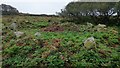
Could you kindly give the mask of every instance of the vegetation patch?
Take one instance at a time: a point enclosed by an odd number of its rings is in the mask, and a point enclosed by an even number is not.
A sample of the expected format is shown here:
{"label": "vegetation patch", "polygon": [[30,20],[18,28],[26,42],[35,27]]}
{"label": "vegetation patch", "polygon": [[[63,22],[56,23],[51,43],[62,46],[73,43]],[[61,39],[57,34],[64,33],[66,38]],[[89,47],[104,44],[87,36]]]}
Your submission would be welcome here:
{"label": "vegetation patch", "polygon": [[[96,31],[93,29],[97,26],[95,25],[93,25],[89,27],[88,24],[83,24],[65,23],[49,23],[45,21],[43,22],[36,21],[38,22],[31,22],[33,24],[27,24],[33,26],[26,28],[27,27],[19,28],[18,29],[18,30],[25,33],[25,36],[21,37],[16,37],[13,30],[11,30],[8,28],[6,29],[4,28],[2,32],[2,41],[3,45],[2,58],[3,56],[2,63],[3,61],[2,67],[20,67],[18,66],[27,67],[32,67],[30,66],[39,67],[49,67],[47,68],[56,67],[110,67],[119,68],[120,66],[120,46],[120,42],[118,34],[117,27],[115,26],[108,26],[106,31],[100,31],[102,32]],[[96,47],[94,48],[89,48],[87,49],[84,45],[84,41],[90,37],[93,37],[96,44]],[[35,19],[32,17],[25,17],[30,19],[30,21],[32,21],[32,18]],[[39,32],[40,36],[36,36],[35,34]],[[21,21],[23,19],[24,21],[24,17],[21,17]],[[6,24],[5,27],[8,26],[9,25],[7,22],[7,26]],[[8,20],[7,19],[4,21],[8,22]],[[113,34],[113,30],[117,32],[115,32]],[[16,22],[17,24],[20,22]]]}

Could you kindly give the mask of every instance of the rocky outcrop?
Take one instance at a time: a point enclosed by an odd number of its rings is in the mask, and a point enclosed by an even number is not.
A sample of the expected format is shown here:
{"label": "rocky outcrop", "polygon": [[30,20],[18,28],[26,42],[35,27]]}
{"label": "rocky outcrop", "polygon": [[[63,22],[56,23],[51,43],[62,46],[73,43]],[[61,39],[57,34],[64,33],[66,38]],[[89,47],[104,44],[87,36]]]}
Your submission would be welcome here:
{"label": "rocky outcrop", "polygon": [[15,8],[9,5],[3,4],[1,4],[0,7],[0,13],[2,13],[2,15],[12,15],[19,14],[19,11]]}

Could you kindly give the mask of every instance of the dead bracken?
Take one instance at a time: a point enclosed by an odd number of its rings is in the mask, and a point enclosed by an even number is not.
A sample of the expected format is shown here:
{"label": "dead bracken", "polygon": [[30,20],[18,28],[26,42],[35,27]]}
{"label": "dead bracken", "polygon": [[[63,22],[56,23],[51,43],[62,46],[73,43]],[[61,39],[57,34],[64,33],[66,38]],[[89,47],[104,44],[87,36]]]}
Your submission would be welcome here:
{"label": "dead bracken", "polygon": [[64,31],[63,27],[59,25],[53,25],[46,27],[40,30],[43,30],[41,31],[52,32],[60,32]]}

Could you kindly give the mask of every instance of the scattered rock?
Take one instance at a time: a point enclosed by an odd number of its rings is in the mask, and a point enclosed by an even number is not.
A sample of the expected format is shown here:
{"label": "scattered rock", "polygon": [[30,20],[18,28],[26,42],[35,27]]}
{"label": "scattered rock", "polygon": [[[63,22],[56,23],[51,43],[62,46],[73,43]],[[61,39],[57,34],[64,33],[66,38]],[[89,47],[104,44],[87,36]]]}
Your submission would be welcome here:
{"label": "scattered rock", "polygon": [[98,32],[103,32],[107,30],[106,25],[102,24],[98,24],[95,29],[97,29]]}
{"label": "scattered rock", "polygon": [[85,26],[85,31],[92,32],[94,31],[93,28],[94,27],[92,23],[87,22],[87,26]]}
{"label": "scattered rock", "polygon": [[118,31],[114,30],[110,31],[114,34],[118,34]]}
{"label": "scattered rock", "polygon": [[88,28],[89,27],[93,27],[93,24],[88,22],[87,23]]}
{"label": "scattered rock", "polygon": [[11,24],[10,27],[12,30],[16,31],[17,30],[17,26],[16,22],[15,22]]}
{"label": "scattered rock", "polygon": [[25,23],[29,23],[29,21],[27,20],[25,20]]}
{"label": "scattered rock", "polygon": [[17,36],[15,37],[19,37],[17,38],[24,36],[26,34],[23,32],[18,31],[13,33]]}
{"label": "scattered rock", "polygon": [[99,32],[103,32],[107,30],[107,28],[98,28],[97,31]]}
{"label": "scattered rock", "polygon": [[37,37],[40,37],[41,35],[41,33],[40,32],[36,32],[34,35]]}
{"label": "scattered rock", "polygon": [[2,23],[0,23],[0,30],[4,29],[5,27],[6,26]]}
{"label": "scattered rock", "polygon": [[98,27],[105,28],[107,26],[103,24],[98,24]]}
{"label": "scattered rock", "polygon": [[96,45],[94,37],[91,37],[87,39],[84,41],[84,46],[88,49],[93,48],[91,47],[96,47]]}

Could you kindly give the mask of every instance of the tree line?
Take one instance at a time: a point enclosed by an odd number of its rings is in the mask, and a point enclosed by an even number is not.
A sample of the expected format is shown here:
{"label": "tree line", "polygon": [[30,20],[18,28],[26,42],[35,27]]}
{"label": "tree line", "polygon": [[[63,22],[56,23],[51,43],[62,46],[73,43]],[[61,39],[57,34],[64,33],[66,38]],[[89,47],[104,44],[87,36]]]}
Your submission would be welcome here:
{"label": "tree line", "polygon": [[58,14],[63,17],[64,17],[65,20],[77,23],[77,24],[81,23],[82,24],[84,22],[93,22],[91,23],[96,24],[100,23],[108,25],[114,25],[112,24],[117,25],[118,25],[120,21],[120,2],[70,2],[70,3],[66,5],[64,9],[61,9],[61,12],[59,13]]}

